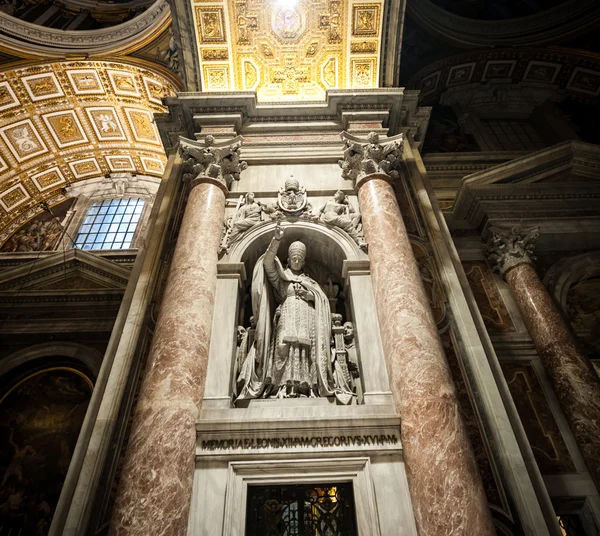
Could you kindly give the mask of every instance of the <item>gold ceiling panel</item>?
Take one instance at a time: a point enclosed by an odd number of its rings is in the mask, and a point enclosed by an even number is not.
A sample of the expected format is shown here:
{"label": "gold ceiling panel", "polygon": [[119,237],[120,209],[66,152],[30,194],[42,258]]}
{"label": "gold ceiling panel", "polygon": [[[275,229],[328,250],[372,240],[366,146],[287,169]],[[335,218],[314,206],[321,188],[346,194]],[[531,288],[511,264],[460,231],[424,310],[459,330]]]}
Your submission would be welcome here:
{"label": "gold ceiling panel", "polygon": [[161,102],[162,96],[175,94],[176,89],[171,75],[120,61],[64,61],[60,62],[18,66],[0,73],[0,244],[20,225],[40,211],[39,202],[53,203],[63,199],[62,188],[77,181],[116,172],[130,172],[147,175],[162,176],[166,159],[153,117],[153,113],[166,111]]}
{"label": "gold ceiling panel", "polygon": [[354,2],[350,0],[192,0],[195,29],[201,67],[203,91],[256,91],[260,102],[301,101],[323,101],[328,89],[374,88],[378,87],[383,8],[383,2]]}

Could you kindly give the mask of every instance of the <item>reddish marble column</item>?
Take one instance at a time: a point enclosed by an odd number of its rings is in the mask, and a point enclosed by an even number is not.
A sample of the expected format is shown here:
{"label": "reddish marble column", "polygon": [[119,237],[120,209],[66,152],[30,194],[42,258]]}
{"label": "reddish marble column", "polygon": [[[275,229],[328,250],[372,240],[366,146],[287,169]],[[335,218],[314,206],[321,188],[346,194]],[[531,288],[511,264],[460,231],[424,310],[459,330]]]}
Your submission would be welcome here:
{"label": "reddish marble column", "polygon": [[496,534],[478,468],[461,415],[452,380],[409,239],[389,177],[385,174],[375,173],[358,180],[357,189],[365,236],[368,242],[374,292],[388,372],[395,403],[401,417],[401,435],[411,497],[418,531],[421,536],[475,535],[488,536]]}
{"label": "reddish marble column", "polygon": [[135,412],[110,529],[110,535],[145,536],[152,535],[181,536],[186,535],[193,480],[196,438],[195,427],[204,390],[217,277],[217,255],[224,216],[226,187],[219,181],[205,176],[194,180],[183,218],[168,280],[149,355],[148,368]]}
{"label": "reddish marble column", "polygon": [[504,274],[505,279],[510,288],[545,369],[552,383],[556,395],[569,423],[596,487],[600,490],[600,383],[589,362],[580,354],[572,337],[551,297],[545,288],[534,267],[527,261],[509,268]]}

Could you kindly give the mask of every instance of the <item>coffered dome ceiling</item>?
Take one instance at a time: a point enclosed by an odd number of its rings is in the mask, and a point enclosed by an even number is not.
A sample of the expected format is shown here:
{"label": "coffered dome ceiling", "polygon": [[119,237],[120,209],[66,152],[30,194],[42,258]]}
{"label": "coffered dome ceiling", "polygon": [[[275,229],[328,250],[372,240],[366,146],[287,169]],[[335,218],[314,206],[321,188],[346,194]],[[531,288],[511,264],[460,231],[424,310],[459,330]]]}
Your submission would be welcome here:
{"label": "coffered dome ceiling", "polygon": [[337,0],[290,0],[275,2],[271,0],[219,0],[192,2],[193,20],[200,64],[202,90],[206,91],[255,90],[261,102],[302,100],[307,101],[323,101],[327,90],[341,88],[377,88],[381,66],[379,58],[382,44],[384,1],[357,2]]}
{"label": "coffered dome ceiling", "polygon": [[118,61],[65,61],[52,63],[19,65],[0,73],[0,243],[17,227],[40,210],[39,202],[55,203],[65,198],[60,190],[73,182],[117,172],[162,176],[166,159],[153,117],[153,113],[166,111],[161,102],[162,96],[174,94],[177,82],[167,70],[149,69],[141,62],[135,64]]}

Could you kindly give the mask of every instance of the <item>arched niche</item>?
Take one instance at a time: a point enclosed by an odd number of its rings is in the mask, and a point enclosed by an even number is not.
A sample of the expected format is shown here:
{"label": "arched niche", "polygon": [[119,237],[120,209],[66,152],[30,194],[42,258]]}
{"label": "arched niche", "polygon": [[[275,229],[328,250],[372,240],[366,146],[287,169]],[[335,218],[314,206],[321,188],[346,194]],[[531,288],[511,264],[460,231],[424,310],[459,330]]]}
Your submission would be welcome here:
{"label": "arched niche", "polygon": [[[317,272],[319,267],[326,267],[330,271],[341,274],[344,260],[367,260],[367,256],[346,233],[334,227],[306,221],[299,220],[290,222],[284,221],[281,225],[284,230],[284,235],[279,248],[278,255],[281,261],[285,264],[288,248],[291,243],[298,240],[303,241],[307,247],[307,257],[306,261],[308,271]],[[249,230],[243,238],[232,246],[229,254],[223,258],[221,262],[238,263],[244,263],[249,278],[258,259],[266,250],[273,236],[276,222],[263,222]]]}
{"label": "arched niche", "polygon": [[[366,260],[367,256],[346,233],[334,227],[300,220],[290,222],[284,221],[281,225],[284,230],[284,235],[278,250],[278,256],[284,268],[287,262],[287,253],[290,244],[295,241],[303,241],[307,247],[307,253],[305,271],[320,284],[328,296],[337,294],[338,290],[343,287],[343,267],[344,261],[358,260]],[[273,236],[277,223],[272,221],[260,224],[251,229],[240,241],[233,245],[229,254],[223,261],[235,263],[243,263],[247,276],[247,285],[250,286],[255,265],[260,256],[264,254]],[[341,312],[346,320],[345,307],[340,303],[341,310],[335,310],[332,306],[332,312]],[[246,313],[246,320],[250,317]]]}
{"label": "arched niche", "polygon": [[4,467],[0,484],[0,503],[11,504],[10,516],[3,518],[3,526],[21,534],[47,534],[71,460],[92,393],[102,356],[97,350],[68,341],[34,345],[11,355],[0,361],[0,465]]}
{"label": "arched niche", "polygon": [[[330,226],[301,220],[283,221],[284,235],[277,255],[285,266],[289,244],[299,239],[307,245],[306,271],[320,284],[323,275],[332,274],[343,286],[343,309],[335,312],[346,313],[343,321],[350,320],[354,323],[359,366],[362,355],[369,355],[369,367],[360,370],[360,381],[365,403],[388,403],[389,385],[381,345],[370,275],[368,257],[345,232]],[[219,261],[218,278],[215,300],[212,334],[203,408],[232,407],[232,382],[236,375],[236,337],[238,325],[248,329],[250,314],[239,314],[245,303],[250,308],[249,297],[254,267],[259,257],[264,254],[273,236],[277,222],[269,221],[257,225],[248,231]],[[322,285],[332,304],[334,299]],[[231,370],[229,377],[223,374],[223,370]]]}
{"label": "arched niche", "polygon": [[548,290],[561,310],[565,318],[570,324],[584,347],[585,353],[596,354],[600,351],[600,250],[561,259],[554,264],[545,275],[544,282]]}

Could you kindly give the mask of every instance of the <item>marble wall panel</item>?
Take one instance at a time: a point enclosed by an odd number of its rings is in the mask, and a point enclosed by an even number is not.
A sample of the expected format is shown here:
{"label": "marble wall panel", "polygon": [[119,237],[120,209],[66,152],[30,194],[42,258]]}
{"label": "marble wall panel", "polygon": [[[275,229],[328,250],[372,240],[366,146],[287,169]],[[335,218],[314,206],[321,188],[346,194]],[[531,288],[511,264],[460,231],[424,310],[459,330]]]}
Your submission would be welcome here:
{"label": "marble wall panel", "polygon": [[253,191],[258,194],[260,192],[277,192],[291,175],[305,187],[310,197],[311,191],[325,190],[333,192],[338,189],[353,190],[352,182],[342,179],[338,164],[321,163],[323,164],[282,164],[250,166],[244,172],[240,181],[233,184],[231,188],[231,192],[238,192]]}
{"label": "marble wall panel", "polygon": [[576,469],[547,400],[544,395],[539,381],[531,364],[524,362],[511,362],[503,361],[501,366],[517,409],[541,472],[545,475],[575,473]]}
{"label": "marble wall panel", "polygon": [[474,261],[472,262],[463,262],[463,267],[472,290],[478,307],[482,316],[487,329],[494,332],[511,332],[516,330],[507,308],[496,284],[495,277],[485,262],[481,261]]}

